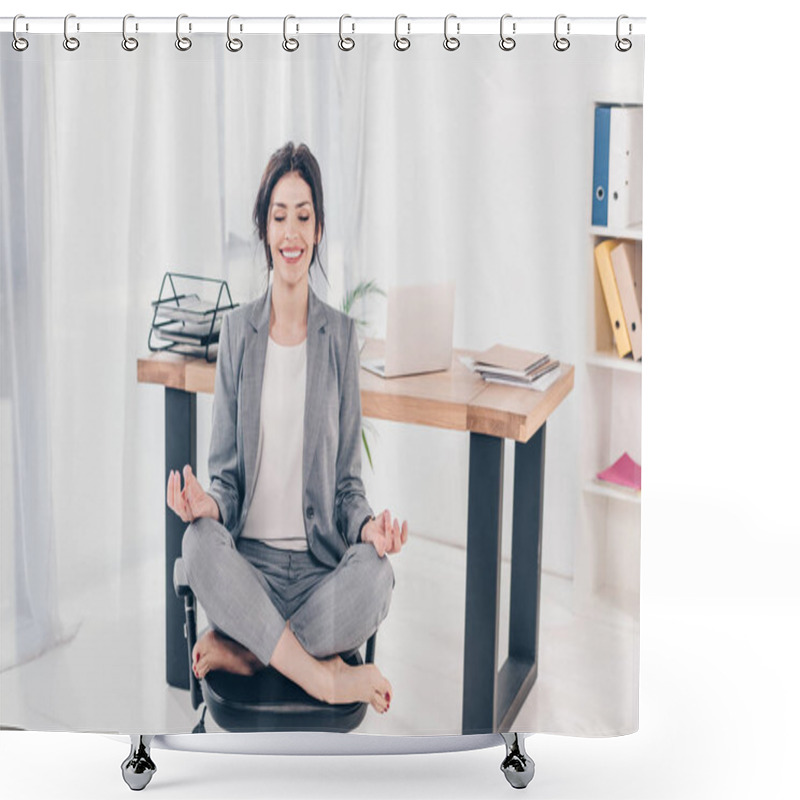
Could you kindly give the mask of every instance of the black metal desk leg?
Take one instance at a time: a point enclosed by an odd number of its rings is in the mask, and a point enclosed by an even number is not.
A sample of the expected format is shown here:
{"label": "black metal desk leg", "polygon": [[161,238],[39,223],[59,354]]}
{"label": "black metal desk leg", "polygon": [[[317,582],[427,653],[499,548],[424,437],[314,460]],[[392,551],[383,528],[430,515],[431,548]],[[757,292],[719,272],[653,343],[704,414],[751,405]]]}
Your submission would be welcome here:
{"label": "black metal desk leg", "polygon": [[467,734],[494,732],[497,701],[497,664],[501,547],[503,466],[504,439],[471,433],[470,438],[469,487],[466,580],[466,596],[462,733]]}
{"label": "black metal desk leg", "polygon": [[526,443],[517,443],[515,454],[514,503],[513,514],[508,658],[499,672],[497,691],[498,702],[496,718],[499,731],[510,731],[519,712],[536,680],[538,669],[538,639],[540,592],[545,426]]}
{"label": "black metal desk leg", "polygon": [[541,566],[545,445],[546,425],[542,426],[527,443],[517,443],[515,451],[515,473],[512,542],[509,645],[509,656],[537,663]]}
{"label": "black metal desk leg", "polygon": [[[168,684],[177,688],[189,689],[189,676],[183,627],[184,623],[184,610],[182,598],[178,597],[173,588],[173,568],[175,559],[181,556],[182,538],[187,525],[165,504],[166,524],[165,528],[166,560],[166,675]],[[188,463],[196,475],[196,394],[166,387],[165,394],[165,472],[163,486],[166,499],[166,486],[170,470],[181,470]]]}

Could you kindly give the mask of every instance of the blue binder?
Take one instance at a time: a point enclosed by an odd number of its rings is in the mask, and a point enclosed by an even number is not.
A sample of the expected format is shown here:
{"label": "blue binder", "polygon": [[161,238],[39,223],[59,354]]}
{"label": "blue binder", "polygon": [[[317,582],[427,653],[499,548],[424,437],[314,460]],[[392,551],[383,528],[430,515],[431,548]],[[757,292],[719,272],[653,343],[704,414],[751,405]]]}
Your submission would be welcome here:
{"label": "blue binder", "polygon": [[599,226],[608,226],[608,194],[610,126],[611,110],[610,106],[598,106],[595,110],[593,184],[592,213],[592,225]]}

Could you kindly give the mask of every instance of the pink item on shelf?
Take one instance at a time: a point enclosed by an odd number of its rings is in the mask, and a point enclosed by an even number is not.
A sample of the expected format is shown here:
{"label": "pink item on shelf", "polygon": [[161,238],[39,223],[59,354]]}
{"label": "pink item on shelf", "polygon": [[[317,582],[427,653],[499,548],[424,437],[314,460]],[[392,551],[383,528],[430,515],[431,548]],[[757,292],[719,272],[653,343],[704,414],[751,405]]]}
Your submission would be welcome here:
{"label": "pink item on shelf", "polygon": [[635,489],[641,492],[641,466],[638,464],[625,452],[614,464],[596,475],[598,479]]}

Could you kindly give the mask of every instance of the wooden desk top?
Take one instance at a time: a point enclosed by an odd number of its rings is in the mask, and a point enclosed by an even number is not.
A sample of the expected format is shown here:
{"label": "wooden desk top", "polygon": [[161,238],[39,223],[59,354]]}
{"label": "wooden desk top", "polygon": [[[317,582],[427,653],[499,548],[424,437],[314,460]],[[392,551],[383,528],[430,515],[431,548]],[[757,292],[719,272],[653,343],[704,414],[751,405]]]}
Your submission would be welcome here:
{"label": "wooden desk top", "polygon": [[[480,433],[525,442],[536,432],[574,387],[574,366],[561,363],[561,377],[545,392],[487,383],[461,363],[459,357],[474,354],[470,351],[455,350],[451,369],[445,372],[389,379],[385,379],[361,369],[360,374],[362,413],[367,417]],[[141,383],[153,383],[189,392],[213,394],[216,365],[203,360],[164,352],[137,359],[137,380]],[[379,358],[383,352],[383,341],[368,340],[362,353],[363,358]]]}

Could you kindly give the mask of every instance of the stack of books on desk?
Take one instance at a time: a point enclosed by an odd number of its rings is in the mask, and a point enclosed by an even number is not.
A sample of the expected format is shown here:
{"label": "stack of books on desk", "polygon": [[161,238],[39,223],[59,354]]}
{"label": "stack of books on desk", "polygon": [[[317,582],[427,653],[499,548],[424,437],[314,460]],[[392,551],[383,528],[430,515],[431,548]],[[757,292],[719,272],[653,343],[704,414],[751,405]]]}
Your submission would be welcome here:
{"label": "stack of books on desk", "polygon": [[542,390],[548,388],[558,376],[559,362],[551,359],[547,354],[539,353],[500,345],[496,345],[474,358],[472,368],[482,376],[484,380],[495,383]]}

